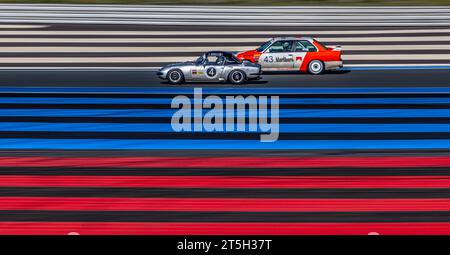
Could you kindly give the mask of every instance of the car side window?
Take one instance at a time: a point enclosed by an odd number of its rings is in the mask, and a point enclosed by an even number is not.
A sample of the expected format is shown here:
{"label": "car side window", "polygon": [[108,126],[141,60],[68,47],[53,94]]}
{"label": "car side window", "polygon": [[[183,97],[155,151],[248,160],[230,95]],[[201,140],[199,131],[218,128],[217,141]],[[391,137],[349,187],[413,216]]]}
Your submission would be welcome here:
{"label": "car side window", "polygon": [[291,52],[292,50],[293,41],[287,40],[281,40],[274,43],[268,48],[267,52],[272,53],[276,53]]}
{"label": "car side window", "polygon": [[306,40],[300,40],[302,41],[297,41],[295,42],[294,51],[297,52],[316,52],[317,50],[315,46],[310,42]]}
{"label": "car side window", "polygon": [[210,56],[207,56],[205,63],[207,65],[213,65],[217,63],[218,56],[217,58],[217,56],[213,56],[209,55]]}
{"label": "car side window", "polygon": [[224,65],[226,60],[224,56],[220,55],[209,55],[206,60],[205,65]]}
{"label": "car side window", "polygon": [[217,56],[216,65],[224,65],[225,63],[225,57],[223,56],[219,56],[218,58]]}
{"label": "car side window", "polygon": [[225,65],[230,65],[239,63],[237,61],[229,57],[225,58]]}

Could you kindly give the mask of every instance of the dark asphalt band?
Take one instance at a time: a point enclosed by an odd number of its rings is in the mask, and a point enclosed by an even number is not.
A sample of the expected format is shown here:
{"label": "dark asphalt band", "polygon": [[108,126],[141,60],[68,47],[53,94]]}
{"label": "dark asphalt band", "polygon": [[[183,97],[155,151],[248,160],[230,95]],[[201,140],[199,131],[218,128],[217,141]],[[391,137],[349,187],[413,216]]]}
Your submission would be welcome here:
{"label": "dark asphalt band", "polygon": [[[283,73],[275,75],[264,74],[263,80],[250,82],[243,87],[251,89],[255,88],[289,87],[296,88],[300,87],[309,88],[339,88],[346,87],[350,88],[371,87],[449,87],[448,78],[450,74],[450,69],[426,70],[355,70],[343,72],[333,72],[319,77],[310,75],[284,74]],[[67,87],[76,87],[80,88],[85,87],[106,87],[151,88],[174,87],[164,83],[156,76],[156,72],[147,70],[144,68],[140,70],[135,69],[131,70],[76,70],[72,69],[68,70],[5,70],[1,71],[1,75],[0,86],[7,87],[15,86],[20,87],[52,87],[56,88]],[[234,85],[219,83],[191,83],[184,85],[176,86],[182,88],[205,87],[227,89],[232,89]],[[435,93],[425,93],[431,95],[439,95]],[[253,93],[250,89],[247,93]],[[296,94],[292,96],[299,98]],[[354,96],[362,97],[359,94]],[[327,95],[318,95],[322,97]]]}
{"label": "dark asphalt band", "polygon": [[338,198],[417,198],[450,198],[450,189],[435,189],[431,188],[423,189],[266,189],[268,188],[260,189],[253,188],[245,189],[215,189],[193,188],[182,188],[178,189],[168,188],[54,188],[22,187],[18,188],[6,187],[0,187],[0,196],[9,197],[128,197],[133,198],[145,197],[168,198],[325,198],[329,199]]}
{"label": "dark asphalt band", "polygon": [[[429,104],[425,103],[411,104],[309,104],[281,104],[279,108],[286,109],[450,109],[450,103],[441,103],[440,102]],[[0,109],[20,109],[24,108],[43,109],[172,109],[170,104],[0,104]]]}
{"label": "dark asphalt band", "polygon": [[409,168],[345,168],[341,167],[337,168],[215,168],[212,166],[209,168],[186,168],[182,167],[178,168],[127,168],[125,166],[122,168],[94,168],[72,167],[0,167],[0,175],[10,175],[59,176],[269,176],[363,176],[450,176],[450,167]]}
{"label": "dark asphalt band", "polygon": [[[48,139],[121,139],[125,140],[130,139],[155,139],[178,140],[182,139],[197,140],[206,140],[210,139],[227,140],[252,140],[259,141],[262,134],[269,132],[225,132],[221,133],[207,132],[72,132],[58,131],[54,132],[42,131],[0,131],[0,138],[25,138]],[[408,133],[406,129],[404,133],[399,132],[373,133],[280,133],[278,140],[392,140],[415,139],[450,139],[450,132],[438,132],[434,133],[420,132],[412,132]]]}
{"label": "dark asphalt band", "polygon": [[2,149],[0,152],[0,157],[63,157],[68,159],[72,158],[89,157],[177,157],[260,157],[332,157],[336,158],[345,157],[433,157],[442,156],[447,157],[450,153],[449,149],[413,149],[397,150],[393,149],[355,150],[321,150],[317,151],[313,150],[267,150],[216,150],[200,149],[195,151],[186,149],[172,150],[79,150],[53,150],[49,149],[45,150],[35,149],[26,150],[14,149]]}
{"label": "dark asphalt band", "polygon": [[[164,104],[46,104],[12,103],[2,104],[0,99],[0,109],[172,109],[170,103]],[[424,103],[419,104],[281,104],[280,109],[450,109],[450,103],[434,103],[430,104]],[[225,103],[225,98],[223,98],[223,99]]]}
{"label": "dark asphalt band", "polygon": [[[352,117],[348,118],[280,118],[279,123],[286,124],[366,124],[446,124],[450,123],[450,118],[429,118],[425,117],[411,118],[369,118]],[[155,117],[156,118],[142,117],[35,117],[31,116],[23,117],[4,117],[0,116],[0,122],[39,122],[62,123],[142,123],[171,123],[171,118]]]}
{"label": "dark asphalt band", "polygon": [[[91,63],[87,58],[86,62],[76,63],[46,63],[44,59],[42,63],[0,63],[0,67],[6,67],[10,68],[15,67],[57,67],[78,67],[76,68],[85,67],[126,67],[133,68],[131,67],[146,68],[155,68],[164,66],[179,61],[167,62],[131,62],[127,63],[119,62],[101,62]],[[450,65],[450,60],[441,59],[435,60],[429,60],[425,59],[417,60],[404,60],[390,59],[388,60],[351,60],[345,61],[344,65],[365,64],[431,64],[446,64]],[[191,59],[195,60],[196,56]],[[447,43],[450,44],[450,41]]]}
{"label": "dark asphalt band", "polygon": [[5,210],[0,212],[0,221],[11,221],[28,222],[32,221],[45,222],[350,222],[354,223],[371,222],[450,222],[450,212],[375,212],[184,212],[160,211],[162,212],[144,211],[29,211]]}
{"label": "dark asphalt band", "polygon": [[[204,98],[210,95],[220,96],[221,97],[242,95],[243,96],[249,95],[262,96],[278,96],[281,98],[303,98],[307,99],[309,98],[313,99],[318,98],[347,98],[349,99],[354,98],[358,99],[365,98],[423,98],[450,97],[450,93],[352,93],[299,93],[291,93],[287,94],[277,93],[259,93],[255,95],[255,90],[249,88],[247,92],[236,94],[228,94],[222,93],[218,95],[204,91],[202,91],[202,97]],[[0,103],[2,97],[10,98],[8,97],[33,98],[39,97],[60,98],[123,98],[172,98],[179,95],[185,95],[192,99],[195,87],[192,87],[192,91],[186,93],[182,93],[175,91],[172,93],[163,94],[139,93],[140,92],[132,93],[25,93],[0,93]],[[268,73],[268,77],[273,76]]]}
{"label": "dark asphalt band", "polygon": [[[43,57],[41,58],[52,57],[62,57],[60,58],[69,57],[162,57],[160,58],[169,57],[198,56],[199,56],[203,53],[202,51],[194,52],[163,52],[128,52],[127,53],[125,49],[123,52],[4,52],[0,53],[0,57],[31,57],[36,58]],[[450,52],[449,50],[382,50],[383,54],[449,54]],[[361,51],[345,50],[344,54],[347,56],[350,55],[373,54],[374,55],[380,54],[380,50],[371,50],[370,49]]]}

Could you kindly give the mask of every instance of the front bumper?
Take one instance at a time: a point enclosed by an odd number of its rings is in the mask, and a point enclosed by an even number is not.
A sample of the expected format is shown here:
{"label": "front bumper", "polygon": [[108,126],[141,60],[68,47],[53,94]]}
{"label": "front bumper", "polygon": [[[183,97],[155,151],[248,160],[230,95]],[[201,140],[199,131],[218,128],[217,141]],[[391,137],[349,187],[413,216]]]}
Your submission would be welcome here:
{"label": "front bumper", "polygon": [[326,61],[325,64],[325,70],[335,70],[339,69],[343,67],[343,61]]}
{"label": "front bumper", "polygon": [[261,71],[257,73],[251,73],[247,75],[247,78],[251,80],[258,80],[262,78],[261,73],[262,75],[262,71]]}
{"label": "front bumper", "polygon": [[166,79],[166,75],[165,72],[159,71],[155,74],[159,77],[159,78],[165,80]]}

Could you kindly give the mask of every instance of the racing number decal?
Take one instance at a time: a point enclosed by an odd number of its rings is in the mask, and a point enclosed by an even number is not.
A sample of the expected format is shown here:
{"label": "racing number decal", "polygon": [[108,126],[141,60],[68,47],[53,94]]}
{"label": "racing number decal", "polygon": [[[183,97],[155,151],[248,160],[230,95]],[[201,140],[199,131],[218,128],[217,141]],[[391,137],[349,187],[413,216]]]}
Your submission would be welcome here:
{"label": "racing number decal", "polygon": [[265,58],[264,56],[263,62],[272,63],[274,62],[274,60],[273,56],[266,56]]}
{"label": "racing number decal", "polygon": [[209,67],[206,71],[206,75],[211,78],[216,76],[217,72],[217,70],[213,67]]}

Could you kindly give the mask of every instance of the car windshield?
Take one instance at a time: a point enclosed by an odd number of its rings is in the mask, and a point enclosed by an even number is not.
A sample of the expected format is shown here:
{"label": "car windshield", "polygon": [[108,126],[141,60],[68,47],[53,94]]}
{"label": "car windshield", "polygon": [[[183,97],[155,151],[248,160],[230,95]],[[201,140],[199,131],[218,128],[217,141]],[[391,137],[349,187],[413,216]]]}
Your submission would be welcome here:
{"label": "car windshield", "polygon": [[233,55],[229,55],[228,57],[227,55],[226,62],[230,64],[235,63],[240,63],[243,61],[240,61],[237,57]]}
{"label": "car windshield", "polygon": [[204,60],[203,55],[199,57],[195,60],[195,64],[198,65],[202,63],[203,63]]}
{"label": "car windshield", "polygon": [[271,40],[269,41],[268,41],[263,44],[258,48],[257,47],[256,51],[261,52],[262,52],[269,47],[272,42],[272,40]]}

